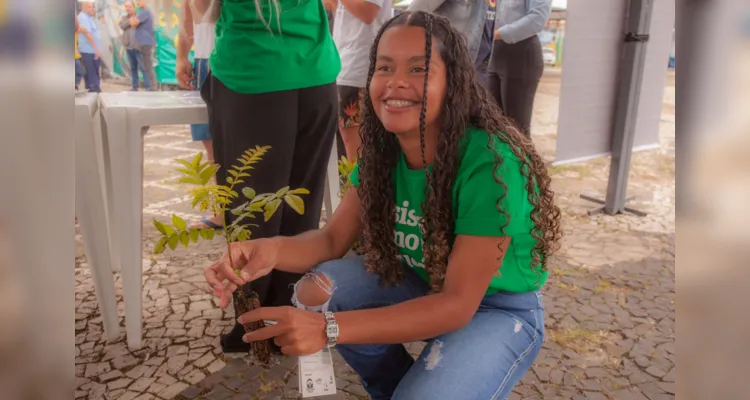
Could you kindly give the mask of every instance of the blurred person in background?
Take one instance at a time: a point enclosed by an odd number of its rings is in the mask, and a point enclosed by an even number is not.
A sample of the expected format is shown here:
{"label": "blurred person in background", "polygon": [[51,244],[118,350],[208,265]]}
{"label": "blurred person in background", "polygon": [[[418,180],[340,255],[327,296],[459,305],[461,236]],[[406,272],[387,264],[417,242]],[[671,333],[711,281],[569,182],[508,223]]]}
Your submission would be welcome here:
{"label": "blurred person in background", "polygon": [[477,72],[477,79],[483,86],[487,87],[488,80],[487,77],[487,71],[491,58],[494,36],[494,28],[495,24],[497,0],[489,0],[484,27],[478,47],[478,53],[475,62],[475,69]]}
{"label": "blurred person in background", "polygon": [[78,15],[77,21],[82,29],[78,36],[78,48],[85,71],[84,80],[86,89],[90,92],[101,92],[100,85],[100,81],[101,55],[100,51],[101,47],[98,24],[95,18],[96,13],[94,0],[79,0],[81,11]]}
{"label": "blurred person in background", "polygon": [[78,35],[82,33],[83,29],[78,22],[77,18],[75,18],[75,24],[74,47],[75,71],[75,90],[78,91],[80,83],[84,76],[84,70],[81,61],[81,55],[78,49]]}
{"label": "blurred person in background", "polygon": [[[326,170],[337,126],[338,97],[335,81],[341,69],[340,59],[330,32],[326,11],[322,1],[310,0],[243,0],[223,1],[193,0],[194,21],[201,21],[205,12],[207,21],[216,23],[216,45],[210,57],[210,73],[200,93],[207,104],[215,162],[223,167],[231,165],[248,149],[266,145],[272,147],[267,156],[255,166],[251,177],[234,189],[240,194],[244,187],[253,188],[257,193],[274,192],[286,186],[309,189],[310,194],[304,197],[305,213],[300,216],[285,204],[273,218],[253,229],[253,238],[291,236],[318,228],[325,189]],[[253,281],[238,290],[253,289],[258,295],[262,306],[290,306],[294,283],[301,279],[301,274],[274,271],[262,278]],[[231,332],[220,339],[223,352],[248,352],[251,346],[241,340],[245,332],[242,325],[236,324]],[[192,67],[184,61],[177,72],[178,78],[185,84],[192,80]],[[222,168],[217,171],[217,182],[225,185],[227,172]],[[181,31],[184,36],[193,21],[184,18]],[[235,217],[228,211],[224,217],[229,222]],[[230,208],[241,205],[238,199]]]}
{"label": "blurred person in background", "polygon": [[531,135],[530,130],[534,99],[538,85],[544,70],[541,44],[538,35],[545,27],[551,11],[551,0],[501,0],[496,13],[493,49],[488,71],[488,88],[505,115],[515,122],[527,137]]}
{"label": "blurred person in background", "polygon": [[153,14],[149,8],[146,0],[137,0],[137,4],[140,10],[129,19],[131,27],[135,29],[135,33],[134,37],[138,45],[145,73],[144,82],[144,87],[149,91],[157,90],[157,82],[154,65],[154,51],[156,44],[155,34],[154,29]]}
{"label": "blurred person in background", "polygon": [[119,24],[120,28],[124,30],[121,40],[122,44],[126,49],[131,71],[132,91],[139,91],[139,77],[138,72],[141,71],[143,76],[145,89],[150,89],[150,83],[145,70],[139,44],[135,36],[137,30],[131,26],[130,20],[136,16],[136,11],[135,6],[132,1],[127,1],[123,4],[125,9],[126,14],[121,17]]}
{"label": "blurred person in background", "polygon": [[[198,19],[193,18],[193,14],[197,14],[191,1],[184,1],[181,6],[183,18],[195,22],[184,26],[186,33],[179,38],[177,47],[176,76],[180,87],[186,89],[202,89],[209,72],[209,57],[214,48],[215,36],[215,24],[208,22],[202,22]],[[214,162],[213,147],[208,124],[194,124],[190,125],[192,141],[202,141],[210,162]],[[215,215],[192,225],[193,228],[207,228],[220,229],[222,221],[219,216]],[[192,66],[192,76],[180,76],[180,71],[189,71],[191,67],[189,57],[190,49],[194,48],[194,62]]]}
{"label": "blurred person in background", "polygon": [[[433,13],[444,17],[448,19],[453,27],[463,34],[467,42],[467,47],[469,55],[472,60],[476,59],[478,54],[489,6],[489,0],[413,0],[407,9],[410,11],[423,11]],[[500,0],[514,2],[525,0]]]}
{"label": "blurred person in background", "polygon": [[359,135],[359,127],[362,121],[363,98],[369,69],[370,50],[380,28],[392,15],[392,0],[339,0],[334,19],[333,37],[339,52],[342,68],[337,79],[339,102],[339,137],[341,138],[347,159],[353,162],[357,157],[361,143]]}

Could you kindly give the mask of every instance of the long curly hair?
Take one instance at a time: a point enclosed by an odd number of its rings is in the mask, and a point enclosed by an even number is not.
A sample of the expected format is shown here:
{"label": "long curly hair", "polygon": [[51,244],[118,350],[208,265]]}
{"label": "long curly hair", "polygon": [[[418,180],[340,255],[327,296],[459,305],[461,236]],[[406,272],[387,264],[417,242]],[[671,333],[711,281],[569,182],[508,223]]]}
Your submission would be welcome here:
{"label": "long curly hair", "polygon": [[[493,151],[495,156],[494,176],[496,183],[504,188],[504,194],[495,202],[499,212],[509,218],[508,212],[500,206],[508,190],[499,171],[504,159],[495,148],[498,140],[507,143],[521,164],[521,173],[526,177],[528,198],[533,208],[530,217],[534,224],[530,234],[538,241],[531,251],[532,263],[529,267],[535,272],[546,271],[548,258],[556,249],[561,236],[559,208],[555,205],[546,166],[530,141],[507,119],[483,87],[476,82],[473,62],[469,56],[464,37],[452,27],[446,18],[422,12],[405,12],[391,19],[380,29],[370,53],[370,62],[360,134],[362,141],[361,154],[359,160],[359,182],[358,193],[363,207],[364,223],[362,251],[367,269],[378,274],[383,284],[397,284],[403,275],[395,239],[395,198],[392,177],[401,153],[395,134],[387,131],[375,113],[369,90],[376,63],[377,49],[383,33],[393,27],[401,25],[421,27],[425,29],[427,66],[419,125],[421,149],[426,179],[425,200],[422,206],[422,224],[424,264],[433,292],[440,291],[445,277],[454,229],[452,191],[460,162],[459,141],[469,125],[488,132],[487,147]],[[446,67],[446,92],[440,113],[441,127],[433,167],[430,171],[425,160],[425,126],[427,85],[433,40]]]}

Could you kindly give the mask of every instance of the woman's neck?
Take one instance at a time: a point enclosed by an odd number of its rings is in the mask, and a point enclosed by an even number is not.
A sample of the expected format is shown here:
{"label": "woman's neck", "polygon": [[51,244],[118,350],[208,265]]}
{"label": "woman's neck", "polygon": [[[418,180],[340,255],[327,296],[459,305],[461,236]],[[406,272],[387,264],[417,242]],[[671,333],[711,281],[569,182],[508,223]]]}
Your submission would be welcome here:
{"label": "woman's neck", "polygon": [[402,134],[397,135],[400,146],[404,154],[407,165],[410,169],[417,170],[422,169],[426,166],[432,165],[434,161],[436,152],[439,127],[427,127],[425,133],[424,162],[423,159],[419,131]]}

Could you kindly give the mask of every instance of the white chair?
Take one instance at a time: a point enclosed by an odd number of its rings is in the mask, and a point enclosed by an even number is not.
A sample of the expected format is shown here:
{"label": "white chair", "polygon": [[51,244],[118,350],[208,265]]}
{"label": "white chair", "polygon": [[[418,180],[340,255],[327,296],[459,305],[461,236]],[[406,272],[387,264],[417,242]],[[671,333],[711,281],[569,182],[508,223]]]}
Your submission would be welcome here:
{"label": "white chair", "polygon": [[120,337],[120,330],[112,271],[112,257],[110,249],[109,231],[104,188],[104,156],[101,137],[101,127],[98,103],[98,96],[95,92],[75,97],[75,138],[76,212],[81,230],[88,263],[90,268],[102,317],[105,335],[110,342]]}
{"label": "white chair", "polygon": [[143,137],[150,126],[159,125],[207,123],[208,119],[205,105],[197,92],[123,92],[121,93],[101,93],[100,98],[100,105],[104,119],[102,129],[106,134],[108,153],[104,164],[109,166],[108,177],[109,211],[113,246],[119,256],[121,267],[127,338],[128,347],[134,350],[142,348],[142,263]]}

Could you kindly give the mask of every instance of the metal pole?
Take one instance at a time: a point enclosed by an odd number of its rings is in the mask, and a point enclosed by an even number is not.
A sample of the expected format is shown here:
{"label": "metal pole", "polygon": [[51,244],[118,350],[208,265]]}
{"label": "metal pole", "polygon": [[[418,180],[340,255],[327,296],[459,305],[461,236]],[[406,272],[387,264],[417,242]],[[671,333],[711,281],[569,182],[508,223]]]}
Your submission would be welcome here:
{"label": "metal pole", "polygon": [[610,172],[604,211],[611,215],[626,211],[626,202],[627,186],[639,104],[645,60],[646,46],[649,36],[649,31],[654,0],[631,0],[630,5],[623,51],[620,68],[620,82],[612,143],[612,152]]}

